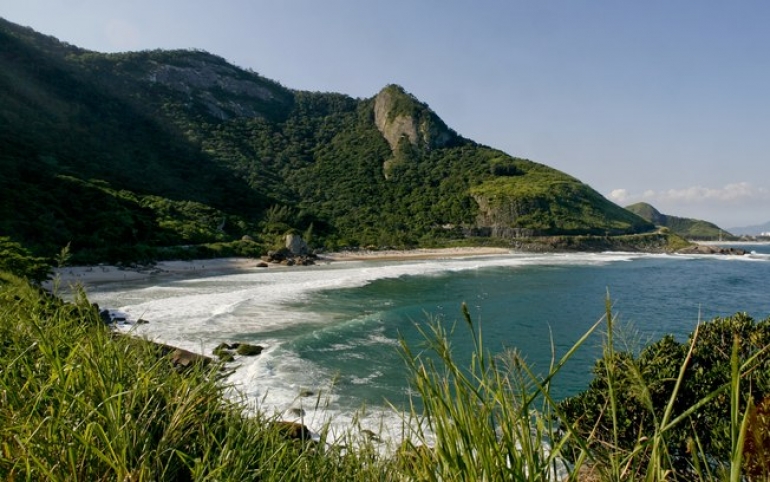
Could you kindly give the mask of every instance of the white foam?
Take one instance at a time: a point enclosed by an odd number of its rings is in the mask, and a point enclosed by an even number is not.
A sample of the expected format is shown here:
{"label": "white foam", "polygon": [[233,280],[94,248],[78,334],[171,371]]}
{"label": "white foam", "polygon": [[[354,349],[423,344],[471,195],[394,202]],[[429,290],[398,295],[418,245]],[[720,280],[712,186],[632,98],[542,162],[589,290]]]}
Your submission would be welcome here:
{"label": "white foam", "polygon": [[[137,334],[192,350],[208,352],[221,342],[246,333],[252,338],[271,339],[271,333],[298,325],[317,324],[321,326],[330,321],[322,315],[304,310],[303,304],[311,294],[320,291],[359,287],[377,280],[407,276],[428,276],[487,267],[517,267],[537,265],[598,265],[635,259],[645,254],[610,252],[609,253],[519,254],[433,260],[349,262],[288,270],[269,270],[230,275],[170,281],[165,284],[121,291],[95,293],[90,296],[102,305],[116,308],[125,315],[130,322],[143,318],[151,323],[133,328]],[[386,340],[374,339],[378,344]]]}
{"label": "white foam", "polygon": [[756,251],[752,251],[752,252],[746,255],[745,254],[745,258],[749,260],[766,261],[770,261],[770,254],[758,253]]}

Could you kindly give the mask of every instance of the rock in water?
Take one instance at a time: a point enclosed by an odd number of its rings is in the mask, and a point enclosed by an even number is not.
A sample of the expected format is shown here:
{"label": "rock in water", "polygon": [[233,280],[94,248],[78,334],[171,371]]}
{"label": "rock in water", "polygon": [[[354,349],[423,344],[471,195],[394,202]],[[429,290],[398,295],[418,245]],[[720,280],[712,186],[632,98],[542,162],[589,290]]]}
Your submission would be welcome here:
{"label": "rock in water", "polygon": [[236,348],[236,353],[243,356],[254,356],[258,355],[262,352],[264,348],[259,345],[241,344]]}

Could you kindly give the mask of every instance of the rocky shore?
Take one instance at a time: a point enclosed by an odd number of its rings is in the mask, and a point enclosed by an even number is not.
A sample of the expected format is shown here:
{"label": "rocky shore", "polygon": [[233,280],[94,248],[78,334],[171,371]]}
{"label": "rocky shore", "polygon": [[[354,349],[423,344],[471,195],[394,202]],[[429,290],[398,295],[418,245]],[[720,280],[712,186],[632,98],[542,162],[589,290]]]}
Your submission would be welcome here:
{"label": "rocky shore", "polygon": [[728,255],[741,256],[749,254],[746,250],[738,248],[728,247],[722,247],[715,245],[707,245],[698,244],[678,250],[677,254],[692,254],[715,255]]}

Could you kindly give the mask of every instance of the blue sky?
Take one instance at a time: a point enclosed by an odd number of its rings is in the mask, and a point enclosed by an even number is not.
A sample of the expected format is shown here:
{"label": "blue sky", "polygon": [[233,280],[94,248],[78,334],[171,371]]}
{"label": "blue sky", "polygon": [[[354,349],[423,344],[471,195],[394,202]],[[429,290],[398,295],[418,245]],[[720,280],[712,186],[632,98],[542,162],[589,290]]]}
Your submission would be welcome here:
{"label": "blue sky", "polygon": [[365,0],[218,0],[134,0],[130,2],[82,0],[4,0],[0,16],[81,47],[104,52],[165,48],[200,48],[296,89],[340,92],[362,98],[371,97],[388,83],[397,83],[428,104],[458,133],[484,144],[555,167],[577,177],[620,205],[645,200],[667,214],[705,219],[726,228],[770,222],[770,2],[653,0],[643,2],[586,0],[538,1],[392,0],[384,3]]}

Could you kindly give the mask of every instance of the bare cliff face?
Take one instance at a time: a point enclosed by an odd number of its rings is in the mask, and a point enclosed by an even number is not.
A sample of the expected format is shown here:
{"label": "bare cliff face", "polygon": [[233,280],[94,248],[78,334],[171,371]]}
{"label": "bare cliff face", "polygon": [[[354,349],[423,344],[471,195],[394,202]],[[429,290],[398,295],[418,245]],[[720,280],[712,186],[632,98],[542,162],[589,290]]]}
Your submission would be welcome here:
{"label": "bare cliff face", "polygon": [[249,74],[229,65],[207,59],[190,59],[183,65],[173,65],[154,62],[155,67],[145,79],[154,84],[160,84],[191,97],[195,96],[206,108],[210,114],[222,120],[238,117],[263,117],[260,107],[266,104],[279,104],[283,102],[274,91],[266,86],[258,76]]}
{"label": "bare cliff face", "polygon": [[539,199],[513,198],[493,201],[486,196],[476,194],[472,196],[479,208],[475,226],[489,236],[510,239],[538,235],[537,231],[533,229],[525,229],[514,227],[520,217],[539,209],[547,208]]}
{"label": "bare cliff face", "polygon": [[219,89],[234,95],[240,95],[265,100],[271,100],[275,97],[271,91],[253,80],[238,78],[240,72],[235,68],[230,66],[217,64],[200,60],[191,60],[188,65],[182,66],[155,63],[156,68],[148,77],[149,81],[163,84],[169,87],[189,94],[196,89],[205,90]]}
{"label": "bare cliff face", "polygon": [[390,145],[392,150],[396,150],[401,139],[405,139],[413,146],[423,150],[429,150],[447,145],[456,135],[428,107],[406,92],[400,86],[390,85],[380,91],[375,98],[374,109],[375,124]]}

